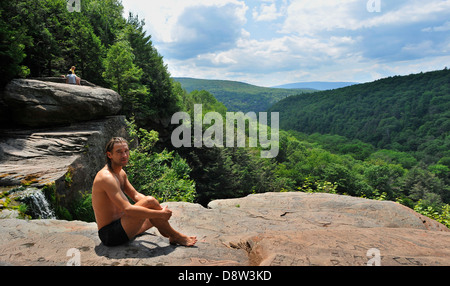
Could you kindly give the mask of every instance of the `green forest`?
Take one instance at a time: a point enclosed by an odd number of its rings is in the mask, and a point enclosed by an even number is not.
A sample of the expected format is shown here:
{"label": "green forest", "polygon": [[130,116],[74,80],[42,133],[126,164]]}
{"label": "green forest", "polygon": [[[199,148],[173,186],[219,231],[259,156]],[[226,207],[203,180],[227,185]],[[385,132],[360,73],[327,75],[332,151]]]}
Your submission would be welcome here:
{"label": "green forest", "polygon": [[[95,84],[116,90],[123,98],[123,113],[127,118],[132,149],[129,165],[126,170],[131,183],[141,192],[155,197],[161,201],[185,201],[206,204],[213,199],[240,197],[253,193],[274,192],[324,192],[363,197],[371,199],[396,201],[450,226],[450,209],[449,98],[450,90],[448,70],[403,77],[396,77],[337,90],[288,97],[272,107],[269,111],[281,111],[280,154],[274,159],[260,159],[260,148],[172,148],[169,137],[174,126],[162,124],[176,112],[184,111],[192,115],[194,104],[203,104],[203,112],[215,111],[224,115],[228,107],[208,91],[187,91],[177,82],[173,80],[163,59],[144,30],[145,21],[136,15],[123,16],[123,8],[119,0],[82,0],[81,12],[68,12],[66,0],[13,0],[0,2],[0,59],[2,63],[0,82],[2,88],[10,79],[55,76],[65,75],[71,66],[76,66],[78,76]],[[70,210],[72,219],[92,220],[89,200],[91,195],[85,194]]]}
{"label": "green forest", "polygon": [[436,164],[440,159],[450,158],[450,69],[400,77],[398,76],[382,79],[371,83],[356,85],[350,87],[306,95],[299,95],[283,100],[272,107],[271,111],[284,111],[280,114],[281,128],[311,134],[317,132],[321,134],[337,134],[352,139],[357,139],[370,144],[379,149],[389,149],[410,153],[419,160],[427,164]]}

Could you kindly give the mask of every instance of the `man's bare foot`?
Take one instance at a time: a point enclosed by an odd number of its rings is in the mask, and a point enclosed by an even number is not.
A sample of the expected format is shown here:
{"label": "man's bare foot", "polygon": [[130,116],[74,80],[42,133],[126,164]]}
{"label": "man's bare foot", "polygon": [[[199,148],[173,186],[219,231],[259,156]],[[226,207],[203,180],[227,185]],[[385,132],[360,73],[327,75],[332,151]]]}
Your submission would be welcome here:
{"label": "man's bare foot", "polygon": [[169,238],[169,240],[170,244],[175,245],[180,245],[189,247],[194,245],[197,241],[197,240],[196,236],[192,236],[180,235],[178,236],[174,236]]}

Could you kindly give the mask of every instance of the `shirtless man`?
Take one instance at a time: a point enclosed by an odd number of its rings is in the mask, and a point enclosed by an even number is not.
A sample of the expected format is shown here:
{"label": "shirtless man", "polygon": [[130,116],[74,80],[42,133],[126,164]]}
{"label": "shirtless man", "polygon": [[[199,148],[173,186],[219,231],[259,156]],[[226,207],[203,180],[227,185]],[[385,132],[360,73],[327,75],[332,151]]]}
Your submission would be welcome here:
{"label": "shirtless man", "polygon": [[[94,181],[92,191],[92,203],[99,231],[99,236],[104,245],[109,246],[115,246],[123,244],[149,229],[154,225],[163,236],[169,238],[170,244],[177,244],[185,246],[193,246],[197,240],[195,236],[187,236],[178,232],[172,228],[168,222],[173,212],[166,207],[162,208],[159,203],[155,198],[138,193],[130,183],[125,172],[122,168],[127,165],[129,158],[129,149],[126,139],[117,137],[110,140],[106,148],[106,153],[107,165],[101,170],[97,174]],[[136,203],[134,204],[130,203],[125,194]]]}

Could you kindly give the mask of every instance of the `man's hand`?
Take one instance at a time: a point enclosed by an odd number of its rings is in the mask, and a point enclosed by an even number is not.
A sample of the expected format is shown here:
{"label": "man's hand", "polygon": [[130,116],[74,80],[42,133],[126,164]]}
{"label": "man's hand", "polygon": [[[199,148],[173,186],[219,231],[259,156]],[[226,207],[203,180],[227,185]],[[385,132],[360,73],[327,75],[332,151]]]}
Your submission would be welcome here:
{"label": "man's hand", "polygon": [[167,220],[169,220],[172,215],[172,211],[168,209],[168,206],[166,206],[161,210],[162,214],[162,219]]}

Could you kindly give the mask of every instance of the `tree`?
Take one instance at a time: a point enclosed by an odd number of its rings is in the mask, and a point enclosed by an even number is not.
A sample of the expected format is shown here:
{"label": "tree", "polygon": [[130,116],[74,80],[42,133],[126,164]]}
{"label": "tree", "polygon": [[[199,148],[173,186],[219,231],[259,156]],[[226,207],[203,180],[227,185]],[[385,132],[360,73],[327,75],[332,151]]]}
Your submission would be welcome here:
{"label": "tree", "polygon": [[89,20],[94,32],[99,38],[106,48],[108,48],[115,43],[118,33],[125,27],[126,19],[123,18],[123,7],[120,0],[82,0],[82,13],[86,15]]}
{"label": "tree", "polygon": [[139,82],[140,78],[141,78],[143,73],[142,69],[138,68],[134,63],[135,56],[132,52],[132,48],[126,40],[119,40],[113,45],[109,48],[105,62],[105,71],[103,74],[103,76],[119,94],[124,95],[130,82]]}
{"label": "tree", "polygon": [[146,87],[150,94],[142,100],[141,104],[149,108],[146,118],[136,118],[138,125],[148,126],[153,124],[149,121],[153,118],[168,118],[181,109],[180,103],[180,99],[177,95],[173,93],[172,82],[167,67],[164,63],[163,58],[153,46],[150,35],[146,35],[144,28],[145,23],[144,20],[140,20],[138,16],[134,16],[130,13],[125,27],[122,31],[121,36],[130,43],[135,59],[136,65],[143,71],[143,75],[140,79],[140,84]]}
{"label": "tree", "polygon": [[8,82],[16,76],[27,76],[29,72],[29,68],[21,64],[26,56],[25,49],[26,45],[30,45],[31,39],[26,34],[26,29],[20,25],[20,20],[17,15],[18,5],[12,1],[0,1],[0,62],[2,63],[2,67],[0,70],[0,89]]}
{"label": "tree", "polygon": [[[76,66],[78,75],[97,84],[104,84],[102,74],[104,70],[102,61],[105,56],[104,45],[108,46],[113,42],[103,42],[94,29],[96,20],[89,9],[95,1],[98,7],[106,6],[112,2],[121,3],[116,1],[101,1],[83,0],[81,12],[68,13],[66,0],[44,0],[38,1],[30,0],[2,1],[1,6],[0,34],[4,37],[1,44],[0,55],[7,68],[3,71],[7,73],[1,78],[7,81],[14,77],[30,75],[34,77],[49,76],[58,76],[67,72],[71,66]],[[111,16],[114,11],[121,13],[121,5],[109,5]],[[114,38],[116,29],[118,28],[114,27]],[[119,18],[124,22],[123,18]]]}
{"label": "tree", "polygon": [[100,39],[95,33],[93,28],[90,23],[89,19],[83,13],[73,13],[73,19],[68,27],[66,28],[71,36],[64,41],[67,43],[67,48],[64,49],[64,58],[65,66],[71,66],[73,65],[77,67],[77,75],[89,81],[99,85],[105,85],[105,81],[102,75],[104,70],[103,61],[106,55],[106,49]]}
{"label": "tree", "polygon": [[392,150],[383,149],[378,151],[371,154],[369,158],[371,160],[375,160],[379,159],[384,161],[388,163],[397,164],[401,164],[403,168],[407,169],[411,169],[413,167],[417,164],[417,160],[410,154],[405,152],[401,152]]}
{"label": "tree", "polygon": [[400,165],[388,164],[382,161],[376,161],[370,166],[365,170],[364,174],[367,181],[370,186],[382,193],[386,193],[389,199],[392,199],[399,195],[401,190],[401,180],[400,180],[405,173],[405,171]]}
{"label": "tree", "polygon": [[[411,198],[412,200],[417,201],[426,198],[429,193],[437,194],[443,198],[448,199],[448,195],[445,194],[448,193],[448,187],[446,188],[442,181],[432,173],[419,167],[415,167],[407,173],[405,177],[403,189],[405,194]],[[445,203],[450,203],[446,199]]]}
{"label": "tree", "polygon": [[153,196],[160,201],[180,201],[193,202],[196,196],[195,187],[195,183],[190,177],[191,170],[186,161],[173,151],[164,150],[161,152],[156,152],[155,144],[159,140],[157,131],[148,131],[142,128],[137,128],[134,122],[128,122],[130,138],[138,141],[138,147],[130,151],[130,159],[127,168],[128,176],[131,183],[142,193]]}

